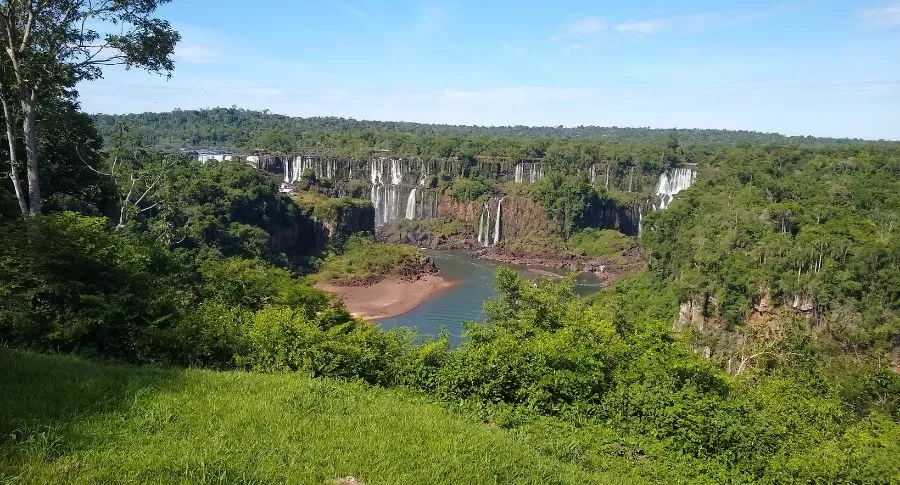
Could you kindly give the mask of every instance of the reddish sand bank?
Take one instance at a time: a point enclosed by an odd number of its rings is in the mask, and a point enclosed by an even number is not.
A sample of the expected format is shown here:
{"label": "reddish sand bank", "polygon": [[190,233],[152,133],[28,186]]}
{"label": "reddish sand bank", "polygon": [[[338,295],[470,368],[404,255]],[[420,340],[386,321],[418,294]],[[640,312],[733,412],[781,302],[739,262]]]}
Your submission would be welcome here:
{"label": "reddish sand bank", "polygon": [[368,286],[340,286],[331,284],[319,283],[314,286],[319,289],[333,294],[342,299],[347,309],[354,315],[361,318],[372,320],[388,318],[402,315],[416,308],[429,298],[446,289],[453,287],[457,283],[446,280],[438,274],[426,275],[415,281],[411,281],[389,278]]}

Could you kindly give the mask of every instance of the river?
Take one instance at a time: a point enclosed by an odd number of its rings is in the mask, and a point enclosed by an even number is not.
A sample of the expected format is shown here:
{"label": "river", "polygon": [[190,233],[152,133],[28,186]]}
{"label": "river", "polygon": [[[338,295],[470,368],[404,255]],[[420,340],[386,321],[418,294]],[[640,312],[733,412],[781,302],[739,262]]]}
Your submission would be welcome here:
{"label": "river", "polygon": [[[463,251],[436,251],[424,250],[426,254],[432,258],[443,277],[459,283],[455,287],[434,296],[410,312],[400,316],[376,321],[383,328],[409,327],[416,328],[424,337],[437,335],[444,328],[449,332],[452,346],[460,343],[464,321],[484,321],[483,305],[486,300],[496,297],[497,293],[494,287],[494,270],[501,264],[476,258]],[[598,292],[602,284],[594,276],[586,274],[578,277],[575,289],[578,294],[583,296]],[[545,277],[548,270],[537,271],[524,267],[509,266],[518,270],[523,277],[530,279]],[[558,271],[552,271],[561,275]]]}

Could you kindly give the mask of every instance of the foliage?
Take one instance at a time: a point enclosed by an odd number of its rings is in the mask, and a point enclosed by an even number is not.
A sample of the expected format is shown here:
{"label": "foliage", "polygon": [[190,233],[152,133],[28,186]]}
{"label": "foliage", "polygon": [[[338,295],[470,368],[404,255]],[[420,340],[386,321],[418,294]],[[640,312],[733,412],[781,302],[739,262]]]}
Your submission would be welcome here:
{"label": "foliage", "polygon": [[0,72],[0,95],[9,145],[16,145],[18,120],[20,116],[25,150],[27,188],[21,180],[15,148],[9,153],[10,173],[23,215],[40,215],[42,210],[40,154],[39,135],[38,113],[60,101],[71,102],[76,99],[75,83],[101,78],[104,67],[116,65],[156,72],[171,72],[174,66],[172,58],[175,46],[181,37],[166,21],[152,17],[158,7],[170,0],[120,0],[98,4],[88,1],[47,0],[40,2],[6,2],[0,6],[3,31],[0,42],[6,55],[0,62],[4,66]]}
{"label": "foliage", "polygon": [[128,229],[136,233],[147,234],[168,245],[185,248],[211,247],[226,257],[233,256],[262,259],[270,263],[282,265],[301,263],[319,248],[320,243],[313,220],[288,198],[278,193],[278,178],[240,163],[230,162],[201,164],[183,160],[173,163],[160,187],[147,202],[155,207],[129,222]]}
{"label": "foliage", "polygon": [[322,280],[345,285],[370,284],[390,275],[401,277],[415,277],[430,265],[429,260],[418,249],[408,246],[378,242],[370,237],[355,235],[349,238],[341,251],[330,255],[322,262],[317,275]]}
{"label": "foliage", "polygon": [[483,179],[455,178],[450,193],[454,200],[458,202],[469,202],[478,200],[492,192],[493,188],[492,184]]}
{"label": "foliage", "polygon": [[142,245],[132,239],[108,233],[106,219],[79,217],[71,212],[52,216],[8,223],[0,233],[3,251],[0,260],[0,293],[0,340],[15,345],[93,352],[123,359],[134,359],[135,339],[140,339],[141,330],[174,317],[175,307],[181,299],[178,283],[168,278],[178,273],[177,263],[161,248]]}
{"label": "foliage", "polygon": [[555,140],[587,141],[608,140],[620,143],[646,144],[651,141],[665,151],[673,134],[682,148],[698,145],[736,145],[826,146],[854,144],[861,140],[817,138],[742,131],[685,129],[674,130],[585,126],[572,128],[511,126],[488,127],[369,121],[329,117],[295,118],[271,113],[233,108],[218,108],[206,110],[177,110],[166,113],[149,113],[125,115],[94,115],[95,121],[105,136],[120,119],[140,128],[149,144],[161,148],[179,148],[183,146],[215,146],[255,148],[265,146],[261,143],[273,137],[286,136],[300,147],[359,147],[385,149],[403,155],[454,156],[481,156],[544,157],[548,144]]}
{"label": "foliage", "polygon": [[569,248],[578,253],[590,256],[602,256],[622,253],[636,247],[636,242],[630,238],[617,231],[606,229],[597,229],[587,228],[573,234],[567,242]]}
{"label": "foliage", "polygon": [[316,221],[323,222],[327,227],[329,244],[333,247],[339,249],[346,243],[348,238],[357,233],[374,233],[374,222],[375,214],[373,205],[370,201],[345,197],[333,198],[322,196],[313,192],[302,191],[293,197],[299,206]]}
{"label": "foliage", "polygon": [[237,357],[241,364],[258,371],[300,371],[313,376],[325,376],[364,380],[371,383],[386,385],[394,383],[399,375],[395,366],[408,347],[408,343],[396,335],[384,333],[371,323],[350,318],[345,309],[330,309],[313,316],[296,311],[288,307],[270,306],[254,315],[249,332],[249,353]]}
{"label": "foliage", "polygon": [[584,177],[564,177],[556,172],[547,176],[535,184],[531,196],[543,207],[548,218],[557,222],[563,239],[568,239],[572,233],[583,227],[585,223],[585,215],[590,212],[591,208],[602,205],[607,197],[596,192]]}
{"label": "foliage", "polygon": [[[487,305],[487,324],[470,324],[468,342],[437,372],[435,392],[452,402],[459,402],[506,426],[547,432],[547,422],[564,429],[579,463],[595,463],[591,457],[617,448],[631,458],[630,464],[641,463],[642,474],[667,476],[666,481],[755,482],[791,482],[797,474],[822,479],[852,480],[897,476],[898,469],[886,458],[897,449],[897,407],[884,408],[872,402],[851,415],[846,412],[849,396],[840,394],[839,375],[813,363],[798,369],[785,368],[779,376],[760,377],[756,380],[733,380],[670,334],[669,324],[673,310],[669,299],[654,297],[662,290],[649,273],[620,283],[588,306],[573,296],[570,281],[533,286],[511,270],[498,270],[499,299]],[[900,383],[900,376],[882,374],[874,367],[856,366],[861,375],[884,378],[875,395],[889,395]],[[814,457],[816,449],[832,454],[832,461],[820,462]],[[849,471],[841,451],[861,460]],[[633,313],[615,308],[620,304],[644,309]]]}
{"label": "foliage", "polygon": [[569,252],[566,242],[556,233],[545,234],[530,232],[525,234],[518,234],[507,239],[502,242],[503,248],[513,254],[538,255],[546,254],[563,255]]}
{"label": "foliage", "polygon": [[401,219],[393,222],[389,225],[379,229],[379,234],[390,239],[398,239],[397,235],[405,233],[412,233],[426,235],[432,238],[443,239],[464,239],[469,237],[475,233],[472,224],[457,218],[449,217],[436,217],[438,218],[415,219],[416,220]]}
{"label": "foliage", "polygon": [[900,248],[896,233],[898,208],[900,204],[900,154],[895,150],[860,147],[826,151],[796,150],[774,148],[719,151],[711,168],[704,172],[704,181],[678,197],[668,210],[656,212],[645,218],[643,241],[649,251],[651,267],[660,277],[676,281],[681,301],[693,299],[702,305],[709,302],[709,316],[722,318],[729,329],[742,324],[753,305],[766,297],[809,314],[831,337],[854,352],[885,351],[896,345],[894,338],[900,331],[900,294],[897,289]]}

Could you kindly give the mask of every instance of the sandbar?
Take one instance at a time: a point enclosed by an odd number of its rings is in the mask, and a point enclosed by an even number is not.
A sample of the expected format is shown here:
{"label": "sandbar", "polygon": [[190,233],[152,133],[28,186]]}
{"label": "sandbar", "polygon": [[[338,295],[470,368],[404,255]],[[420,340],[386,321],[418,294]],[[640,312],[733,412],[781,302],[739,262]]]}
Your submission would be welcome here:
{"label": "sandbar", "polygon": [[437,274],[430,274],[413,281],[396,278],[387,278],[373,284],[365,286],[344,286],[327,283],[317,283],[314,287],[335,295],[341,299],[349,312],[357,317],[369,320],[377,320],[399,316],[411,311],[432,297],[459,284],[455,281],[450,281]]}

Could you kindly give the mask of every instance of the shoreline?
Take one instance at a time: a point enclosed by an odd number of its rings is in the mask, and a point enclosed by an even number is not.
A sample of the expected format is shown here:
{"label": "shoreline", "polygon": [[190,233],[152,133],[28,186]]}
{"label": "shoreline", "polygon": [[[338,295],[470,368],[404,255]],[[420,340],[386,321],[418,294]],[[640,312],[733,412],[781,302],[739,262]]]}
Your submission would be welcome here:
{"label": "shoreline", "polygon": [[555,276],[559,275],[547,270],[556,269],[591,274],[606,285],[610,285],[625,276],[636,273],[643,265],[642,261],[633,254],[623,254],[618,258],[611,256],[578,256],[572,255],[556,256],[519,254],[505,252],[501,249],[490,248],[473,251],[473,256],[484,260],[521,266],[537,273],[548,273]]}
{"label": "shoreline", "polygon": [[328,283],[318,283],[313,286],[319,289],[333,295],[340,299],[350,313],[356,317],[367,320],[374,321],[401,316],[413,310],[434,296],[458,285],[457,281],[451,281],[438,274],[427,274],[414,281],[392,277],[384,279],[376,283],[364,286],[344,286]]}

